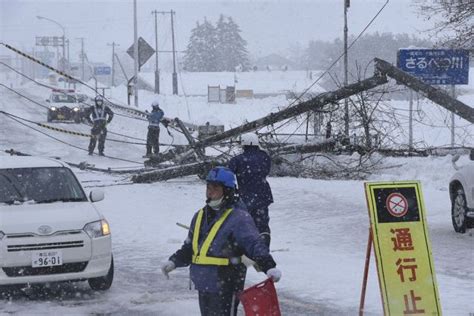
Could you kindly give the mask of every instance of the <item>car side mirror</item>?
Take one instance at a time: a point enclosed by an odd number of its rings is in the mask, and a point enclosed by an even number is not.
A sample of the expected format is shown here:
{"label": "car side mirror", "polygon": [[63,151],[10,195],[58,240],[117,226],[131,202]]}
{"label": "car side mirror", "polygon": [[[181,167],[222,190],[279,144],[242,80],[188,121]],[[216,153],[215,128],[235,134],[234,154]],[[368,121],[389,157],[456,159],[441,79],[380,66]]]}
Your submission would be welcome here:
{"label": "car side mirror", "polygon": [[49,99],[45,99],[47,100],[45,101],[49,103],[51,101]]}
{"label": "car side mirror", "polygon": [[96,202],[100,201],[104,199],[104,192],[101,190],[92,190],[89,195],[90,201],[92,202]]}
{"label": "car side mirror", "polygon": [[471,149],[470,152],[470,160],[474,160],[474,149]]}

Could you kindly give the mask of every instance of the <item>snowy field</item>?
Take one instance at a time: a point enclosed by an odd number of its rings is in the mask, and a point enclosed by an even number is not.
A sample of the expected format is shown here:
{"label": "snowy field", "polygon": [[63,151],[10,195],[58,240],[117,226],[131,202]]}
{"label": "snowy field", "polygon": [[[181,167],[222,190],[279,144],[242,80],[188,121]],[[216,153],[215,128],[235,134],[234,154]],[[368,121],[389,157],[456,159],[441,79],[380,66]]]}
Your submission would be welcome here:
{"label": "snowy field", "polygon": [[[33,288],[0,300],[0,314],[100,314],[199,315],[196,290],[189,290],[188,269],[172,271],[169,281],[160,274],[159,267],[180,245],[186,236],[186,231],[177,226],[176,221],[188,225],[194,212],[204,204],[205,184],[196,177],[190,177],[152,184],[101,186],[109,184],[127,183],[127,179],[95,172],[75,170],[87,190],[99,186],[105,191],[106,199],[97,204],[111,224],[116,273],[112,289],[105,293],[92,292],[86,284],[63,285],[37,291]],[[276,202],[270,206],[273,254],[283,275],[281,281],[276,285],[283,315],[356,315],[358,310],[369,224],[363,181],[329,181],[295,178],[269,178]],[[469,315],[474,313],[474,237],[472,232],[463,235],[455,233],[451,225],[448,181],[454,170],[451,165],[451,156],[423,158],[389,158],[384,161],[385,167],[394,166],[371,176],[369,180],[420,180],[422,185],[443,315]],[[142,167],[145,145],[107,142],[105,154],[113,158],[89,157],[86,150],[89,139],[43,129],[35,128],[75,147],[66,145],[0,114],[0,155],[4,155],[3,150],[12,148],[36,155],[60,157],[66,161],[77,163],[86,161],[100,167]],[[222,123],[228,128],[260,117],[289,104],[284,97],[240,101],[236,104],[208,104],[205,97],[181,97],[166,95],[159,97],[167,117],[177,117],[197,125],[209,121]],[[0,86],[0,110],[37,122],[46,122],[46,110]],[[415,131],[415,139],[426,141],[433,145],[446,145],[449,141],[449,131],[438,107],[426,102],[424,109],[440,128],[420,124]],[[146,122],[117,115],[109,127],[109,131],[145,140]],[[365,309],[369,315],[382,315],[382,308],[374,260],[371,261]],[[49,93],[47,89],[28,84],[22,86],[13,81],[11,88],[42,104]],[[186,143],[180,134],[161,132],[161,142]],[[89,126],[55,122],[55,126],[77,131],[88,132]],[[249,269],[247,286],[264,280],[265,275]],[[140,92],[141,110],[147,109],[154,97],[152,93]],[[124,86],[110,91],[114,100],[124,103]],[[473,89],[462,97],[465,103],[474,104]],[[466,122],[458,119],[459,124],[470,136],[473,132]],[[109,133],[108,138],[131,140],[126,137]],[[473,146],[474,140],[466,136],[463,145]],[[472,163],[464,155],[458,164]],[[400,102],[395,106],[407,108],[407,104]],[[207,87],[207,82],[201,82],[199,87]],[[295,126],[287,126],[292,132]],[[11,85],[0,79],[0,83]]]}

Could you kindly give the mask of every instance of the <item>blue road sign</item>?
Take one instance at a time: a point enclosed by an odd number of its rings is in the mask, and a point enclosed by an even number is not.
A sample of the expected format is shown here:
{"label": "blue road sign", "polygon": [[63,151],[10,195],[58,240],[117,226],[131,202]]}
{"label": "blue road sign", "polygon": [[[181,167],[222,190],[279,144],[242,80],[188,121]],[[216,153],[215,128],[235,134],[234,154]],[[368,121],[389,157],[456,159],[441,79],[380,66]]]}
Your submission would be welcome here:
{"label": "blue road sign", "polygon": [[418,78],[427,84],[436,85],[464,85],[468,84],[469,70],[469,51],[458,49],[400,49],[398,53],[397,64],[398,68]]}
{"label": "blue road sign", "polygon": [[97,66],[95,67],[94,68],[94,75],[110,75],[111,73],[111,67],[107,66]]}

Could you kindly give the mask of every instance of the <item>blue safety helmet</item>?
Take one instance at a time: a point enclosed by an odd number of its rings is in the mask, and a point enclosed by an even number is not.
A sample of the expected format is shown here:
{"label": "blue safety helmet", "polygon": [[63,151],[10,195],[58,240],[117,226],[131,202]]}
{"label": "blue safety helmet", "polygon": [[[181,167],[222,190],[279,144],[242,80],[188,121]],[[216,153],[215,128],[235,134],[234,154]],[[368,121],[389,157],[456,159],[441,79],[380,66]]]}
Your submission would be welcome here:
{"label": "blue safety helmet", "polygon": [[236,189],[237,184],[236,183],[236,177],[234,173],[228,168],[220,166],[219,166],[210,170],[206,178],[206,181],[210,183],[218,183],[224,186],[225,187],[232,189]]}

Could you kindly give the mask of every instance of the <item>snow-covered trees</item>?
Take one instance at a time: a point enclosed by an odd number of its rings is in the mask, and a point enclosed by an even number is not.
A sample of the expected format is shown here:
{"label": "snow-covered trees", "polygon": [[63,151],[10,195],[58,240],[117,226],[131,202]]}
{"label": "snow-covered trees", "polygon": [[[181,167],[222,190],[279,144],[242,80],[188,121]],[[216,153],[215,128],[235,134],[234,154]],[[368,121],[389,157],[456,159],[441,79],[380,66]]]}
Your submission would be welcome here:
{"label": "snow-covered trees", "polygon": [[210,22],[205,19],[201,25],[198,21],[195,28],[191,32],[191,36],[186,51],[184,59],[184,68],[188,71],[216,71],[216,45],[217,47],[216,29]]}
{"label": "snow-covered trees", "polygon": [[469,49],[473,47],[474,41],[474,4],[472,0],[440,0],[436,1],[430,0],[417,0],[416,2],[419,7],[420,14],[424,16],[426,20],[433,21],[434,25],[430,32],[438,40],[438,44],[445,47],[448,46],[455,48],[462,48]]}
{"label": "snow-covered trees", "polygon": [[191,35],[184,58],[184,68],[188,71],[235,71],[236,67],[243,69],[248,69],[249,65],[248,52],[246,48],[247,42],[240,36],[241,30],[231,17],[225,17],[221,15],[215,27],[210,22],[205,19],[201,25],[198,21],[195,28],[191,31]]}

